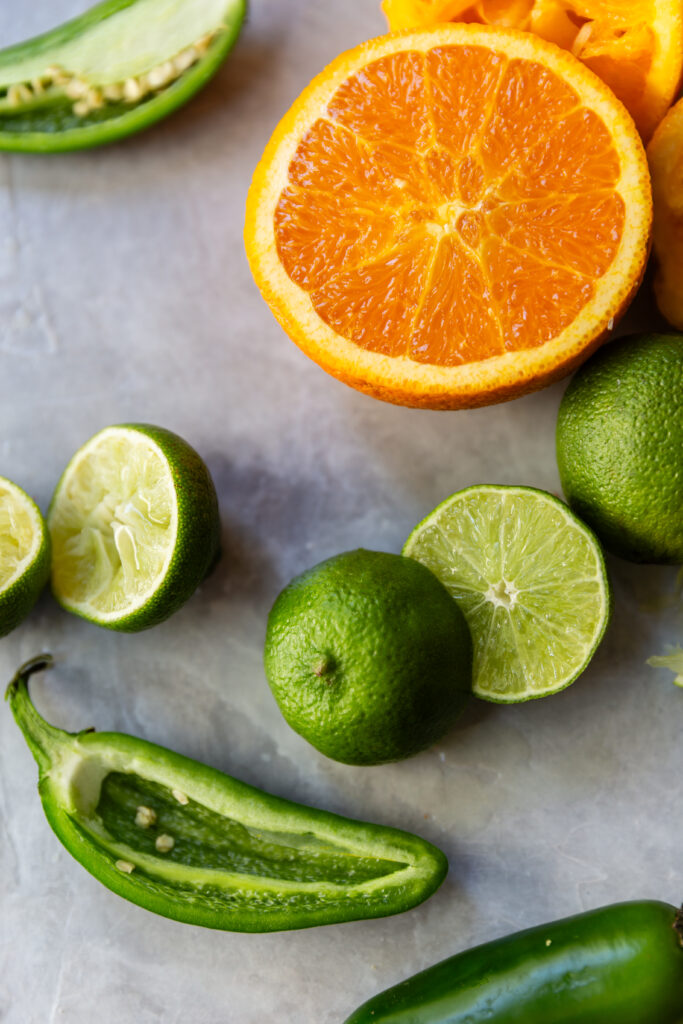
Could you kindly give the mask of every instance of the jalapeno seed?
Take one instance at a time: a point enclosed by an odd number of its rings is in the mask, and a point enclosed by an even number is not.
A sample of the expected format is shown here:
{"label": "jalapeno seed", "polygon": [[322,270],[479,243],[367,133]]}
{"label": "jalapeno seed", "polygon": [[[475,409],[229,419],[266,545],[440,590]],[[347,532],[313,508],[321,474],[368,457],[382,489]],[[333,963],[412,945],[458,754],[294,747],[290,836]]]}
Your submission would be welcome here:
{"label": "jalapeno seed", "polygon": [[141,805],[137,807],[135,819],[135,823],[139,828],[147,829],[156,823],[157,819],[156,812],[151,808],[145,805]]}

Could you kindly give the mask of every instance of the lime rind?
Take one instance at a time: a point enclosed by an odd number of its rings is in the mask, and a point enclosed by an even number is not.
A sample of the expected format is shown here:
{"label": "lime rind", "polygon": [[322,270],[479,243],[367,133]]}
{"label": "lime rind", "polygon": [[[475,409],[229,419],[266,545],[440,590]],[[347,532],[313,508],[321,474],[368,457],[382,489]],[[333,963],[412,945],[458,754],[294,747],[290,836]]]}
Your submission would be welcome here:
{"label": "lime rind", "polygon": [[10,480],[0,476],[0,636],[6,636],[24,619],[37,600],[48,579],[50,563],[50,542],[45,522],[36,504],[23,490]]}
{"label": "lime rind", "polygon": [[438,576],[461,607],[470,628],[474,647],[473,693],[493,702],[518,702],[550,695],[570,685],[586,667],[605,633],[611,611],[611,593],[602,550],[592,532],[555,496],[533,488],[490,485],[476,485],[452,495],[415,527],[404,546],[403,553],[422,562]]}

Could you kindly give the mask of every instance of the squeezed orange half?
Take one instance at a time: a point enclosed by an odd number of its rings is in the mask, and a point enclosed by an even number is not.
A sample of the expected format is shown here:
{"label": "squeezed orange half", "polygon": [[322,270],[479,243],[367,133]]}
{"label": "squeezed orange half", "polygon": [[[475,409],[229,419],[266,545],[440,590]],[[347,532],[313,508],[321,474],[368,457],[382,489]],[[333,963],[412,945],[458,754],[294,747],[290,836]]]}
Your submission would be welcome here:
{"label": "squeezed orange half", "polygon": [[628,108],[646,142],[672,102],[680,84],[683,65],[683,0],[473,0],[383,0],[382,7],[392,30],[425,28],[444,21],[455,20],[519,28],[532,32],[569,50],[604,80]]}

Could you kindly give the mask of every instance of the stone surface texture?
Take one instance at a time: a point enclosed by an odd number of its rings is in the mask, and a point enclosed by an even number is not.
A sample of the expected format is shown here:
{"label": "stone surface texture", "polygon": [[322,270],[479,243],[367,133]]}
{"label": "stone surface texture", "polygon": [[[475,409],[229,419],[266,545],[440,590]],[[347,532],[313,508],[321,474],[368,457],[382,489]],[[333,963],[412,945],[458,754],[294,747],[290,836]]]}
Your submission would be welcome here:
{"label": "stone surface texture", "polygon": [[[419,412],[376,403],[327,377],[288,341],[263,303],[250,277],[242,246],[243,208],[250,175],[276,122],[309,79],[341,50],[384,30],[375,0],[254,0],[245,33],[217,79],[185,109],[145,134],[100,151],[53,157],[0,156],[0,473],[18,481],[44,508],[70,455],[97,429],[112,422],[145,421],[165,425],[186,437],[206,457],[220,496],[225,554],[221,566],[173,620],[139,636],[112,634],[63,613],[46,593],[28,621],[0,644],[0,678],[8,681],[19,663],[43,649],[55,653],[57,669],[34,682],[35,701],[49,719],[72,730],[90,725],[145,736],[288,798],[421,833],[447,851],[451,871],[442,889],[422,907],[397,918],[268,936],[211,932],[158,918],[106,891],[63,850],[45,821],[36,790],[36,767],[5,705],[0,710],[0,1020],[7,1024],[338,1024],[363,999],[442,957],[513,930],[614,901],[652,896],[676,903],[683,897],[680,755],[683,698],[665,671],[647,668],[645,659],[682,635],[678,611],[652,609],[674,589],[675,572],[609,561],[617,599],[613,626],[585,676],[560,696],[521,707],[473,705],[443,744],[405,763],[370,769],[344,767],[320,756],[285,725],[265,682],[261,658],[266,612],[290,576],[334,553],[359,546],[398,552],[412,525],[451,492],[474,482],[523,483],[558,491],[553,428],[564,384],[513,403],[466,413]],[[86,6],[78,0],[8,0],[0,6],[0,46],[43,30]],[[628,327],[656,323],[642,294]]]}

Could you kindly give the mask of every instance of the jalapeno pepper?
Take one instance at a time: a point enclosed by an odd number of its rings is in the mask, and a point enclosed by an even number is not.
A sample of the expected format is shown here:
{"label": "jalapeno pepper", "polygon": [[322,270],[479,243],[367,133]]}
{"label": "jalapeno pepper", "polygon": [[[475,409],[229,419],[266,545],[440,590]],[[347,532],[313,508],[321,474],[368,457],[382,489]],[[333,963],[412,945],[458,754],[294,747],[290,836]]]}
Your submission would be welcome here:
{"label": "jalapeno pepper", "polygon": [[369,1000],[347,1019],[346,1024],[552,1024],[679,1024],[683,1019],[683,926],[681,912],[664,903],[643,901],[613,905],[524,931],[464,952],[441,962]]}
{"label": "jalapeno pepper", "polygon": [[53,152],[89,147],[119,139],[161,119],[190,98],[215,73],[237,37],[245,15],[246,0],[106,0],[76,18],[40,36],[0,51],[0,149],[30,152]]}
{"label": "jalapeno pepper", "polygon": [[29,699],[27,682],[31,674],[51,665],[50,655],[43,655],[21,667],[6,692],[12,711],[39,766],[39,792],[49,824],[68,851],[92,874],[112,891],[151,911],[183,922],[228,930],[257,932],[300,928],[343,921],[377,917],[403,912],[429,897],[444,879],[448,863],[441,851],[411,833],[351,820],[272,796],[205,765],[151,743],[124,734],[87,731],[71,734],[47,724]]}

